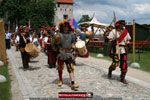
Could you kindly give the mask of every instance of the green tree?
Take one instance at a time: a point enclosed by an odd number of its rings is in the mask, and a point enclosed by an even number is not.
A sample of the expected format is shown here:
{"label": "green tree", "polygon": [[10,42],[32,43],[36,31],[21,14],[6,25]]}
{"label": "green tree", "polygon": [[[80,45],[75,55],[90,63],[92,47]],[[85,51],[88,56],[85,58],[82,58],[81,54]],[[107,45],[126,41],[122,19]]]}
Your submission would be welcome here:
{"label": "green tree", "polygon": [[35,2],[38,0],[3,0],[0,7],[0,17],[4,18],[6,22],[9,21],[12,23],[10,24],[27,25],[28,25],[28,22],[30,18],[31,26],[31,27],[35,27],[38,28],[43,26],[46,25],[52,26],[53,24],[54,17],[55,11],[54,12],[55,4],[55,0],[40,0],[39,2]]}
{"label": "green tree", "polygon": [[91,21],[91,18],[87,15],[82,15],[82,18],[77,22],[79,23]]}

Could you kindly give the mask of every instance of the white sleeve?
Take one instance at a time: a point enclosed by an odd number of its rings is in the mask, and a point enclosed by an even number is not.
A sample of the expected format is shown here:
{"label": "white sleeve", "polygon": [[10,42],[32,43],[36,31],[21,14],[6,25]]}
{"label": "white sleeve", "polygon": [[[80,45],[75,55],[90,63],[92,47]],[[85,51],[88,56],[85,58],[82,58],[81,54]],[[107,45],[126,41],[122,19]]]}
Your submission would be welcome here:
{"label": "white sleeve", "polygon": [[114,30],[112,30],[107,37],[109,39],[114,39]]}
{"label": "white sleeve", "polygon": [[13,36],[12,35],[12,33],[9,33],[9,37]]}
{"label": "white sleeve", "polygon": [[40,39],[42,39],[44,37],[41,35]]}
{"label": "white sleeve", "polygon": [[33,42],[38,42],[37,38],[35,38],[34,37]]}
{"label": "white sleeve", "polygon": [[127,40],[131,40],[130,34],[128,32],[127,35]]}
{"label": "white sleeve", "polygon": [[44,40],[44,42],[47,42],[48,41],[48,37],[45,37]]}
{"label": "white sleeve", "polygon": [[32,36],[30,34],[30,42],[32,42]]}
{"label": "white sleeve", "polygon": [[16,41],[17,42],[19,42],[20,38],[17,34]]}

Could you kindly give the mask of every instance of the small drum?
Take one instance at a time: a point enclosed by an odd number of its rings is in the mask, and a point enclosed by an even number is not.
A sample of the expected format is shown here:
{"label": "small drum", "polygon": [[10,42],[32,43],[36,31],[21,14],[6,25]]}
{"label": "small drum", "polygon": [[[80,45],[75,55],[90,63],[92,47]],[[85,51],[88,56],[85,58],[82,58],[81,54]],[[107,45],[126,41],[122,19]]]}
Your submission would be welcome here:
{"label": "small drum", "polygon": [[88,53],[87,52],[86,46],[84,41],[80,40],[76,42],[75,46],[77,49],[79,56],[84,56]]}
{"label": "small drum", "polygon": [[36,57],[40,54],[38,53],[40,53],[37,47],[32,43],[28,43],[25,48],[25,51],[31,55],[29,56]]}

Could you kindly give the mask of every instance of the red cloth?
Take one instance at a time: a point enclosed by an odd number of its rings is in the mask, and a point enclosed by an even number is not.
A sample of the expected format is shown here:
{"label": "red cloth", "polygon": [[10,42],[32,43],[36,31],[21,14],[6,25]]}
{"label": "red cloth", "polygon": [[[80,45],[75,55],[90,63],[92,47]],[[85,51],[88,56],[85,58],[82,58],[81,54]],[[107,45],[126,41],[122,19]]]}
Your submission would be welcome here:
{"label": "red cloth", "polygon": [[63,74],[62,70],[60,71],[58,71],[59,77],[59,81],[62,81],[62,72]]}
{"label": "red cloth", "polygon": [[55,53],[52,48],[53,47],[49,46],[47,47],[48,53],[48,64],[56,64],[56,58]]}
{"label": "red cloth", "polygon": [[55,64],[56,62],[56,58],[53,53],[54,52],[48,52],[48,64]]}
{"label": "red cloth", "polygon": [[121,34],[118,41],[119,43],[124,39],[128,32],[127,28],[126,30],[125,28],[122,34]]}
{"label": "red cloth", "polygon": [[64,63],[64,60],[57,59],[57,61],[58,65],[62,65],[63,67]]}
{"label": "red cloth", "polygon": [[42,43],[42,39],[40,39],[39,43],[40,41],[40,47],[42,48],[43,47]]}
{"label": "red cloth", "polygon": [[54,52],[50,51],[48,51],[48,64],[55,64],[56,62],[56,58],[54,54]]}

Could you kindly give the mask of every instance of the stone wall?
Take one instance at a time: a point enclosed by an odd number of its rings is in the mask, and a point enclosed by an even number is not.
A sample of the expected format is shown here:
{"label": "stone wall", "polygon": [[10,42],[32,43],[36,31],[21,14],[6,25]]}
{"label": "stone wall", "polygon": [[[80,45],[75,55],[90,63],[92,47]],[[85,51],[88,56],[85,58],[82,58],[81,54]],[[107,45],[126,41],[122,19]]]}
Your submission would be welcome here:
{"label": "stone wall", "polygon": [[55,15],[54,24],[57,25],[58,23],[59,22],[63,20],[64,19],[64,15],[67,15],[69,19],[70,18],[73,18],[73,4],[56,4],[56,7],[55,12],[56,10]]}

